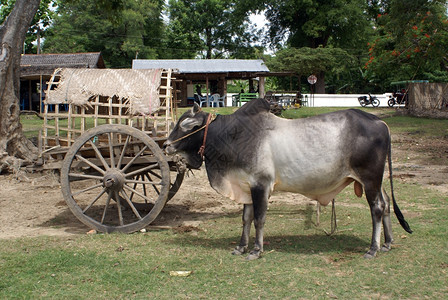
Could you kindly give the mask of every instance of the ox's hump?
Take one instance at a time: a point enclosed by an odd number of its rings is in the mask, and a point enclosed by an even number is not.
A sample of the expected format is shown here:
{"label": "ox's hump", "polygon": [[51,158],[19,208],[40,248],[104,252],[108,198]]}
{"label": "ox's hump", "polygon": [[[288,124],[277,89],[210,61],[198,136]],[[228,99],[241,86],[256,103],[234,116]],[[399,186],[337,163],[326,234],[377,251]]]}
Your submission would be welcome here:
{"label": "ox's hump", "polygon": [[269,112],[270,110],[270,106],[269,102],[262,98],[258,98],[251,101],[245,104],[234,113],[236,114],[255,115],[261,113]]}
{"label": "ox's hump", "polygon": [[358,117],[367,119],[372,121],[376,121],[381,120],[380,118],[375,115],[371,114],[361,110],[357,109],[348,109],[347,111],[351,114],[358,116]]}

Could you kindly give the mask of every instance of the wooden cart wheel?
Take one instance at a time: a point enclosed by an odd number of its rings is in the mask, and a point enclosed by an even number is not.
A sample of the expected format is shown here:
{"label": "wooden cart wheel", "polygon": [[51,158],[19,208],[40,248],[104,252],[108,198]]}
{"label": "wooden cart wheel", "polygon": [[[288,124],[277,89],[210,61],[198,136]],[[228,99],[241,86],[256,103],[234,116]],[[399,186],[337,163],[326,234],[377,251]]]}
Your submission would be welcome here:
{"label": "wooden cart wheel", "polygon": [[[171,199],[172,199],[179,189],[183,181],[185,174],[185,172],[178,172],[177,170],[173,170],[172,173],[170,187],[168,198],[167,202],[168,201]],[[174,177],[173,175],[174,173]]]}
{"label": "wooden cart wheel", "polygon": [[[183,181],[185,174],[185,172],[178,172],[178,171],[174,169],[175,170],[171,170],[171,174],[170,187],[167,200],[165,204],[172,198],[173,198],[179,189]],[[149,172],[144,174],[140,174],[133,178],[133,180],[140,180],[145,179],[151,181],[157,178],[160,179],[160,176],[156,174],[153,172]],[[135,207],[143,209],[147,204],[143,203],[134,203]],[[154,190],[157,194],[160,194],[160,192],[156,186],[152,186]],[[131,193],[130,198],[133,199],[133,193]],[[124,202],[124,205],[127,206],[127,202]],[[125,199],[121,200],[125,201]]]}
{"label": "wooden cart wheel", "polygon": [[141,229],[150,224],[159,214],[168,199],[170,191],[170,168],[160,147],[148,136],[140,130],[124,125],[101,125],[87,131],[77,139],[65,156],[61,171],[61,186],[64,197],[70,209],[77,218],[85,224],[101,232],[116,232],[130,233]]}

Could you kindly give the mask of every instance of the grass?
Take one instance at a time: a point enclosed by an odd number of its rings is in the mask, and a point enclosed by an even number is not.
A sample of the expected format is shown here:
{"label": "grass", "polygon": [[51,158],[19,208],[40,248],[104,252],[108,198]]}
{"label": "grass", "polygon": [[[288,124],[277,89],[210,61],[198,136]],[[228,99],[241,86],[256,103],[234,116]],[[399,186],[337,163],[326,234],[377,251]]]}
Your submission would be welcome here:
{"label": "grass", "polygon": [[436,119],[422,118],[403,116],[394,116],[396,117],[384,119],[391,128],[392,132],[399,133],[403,133],[414,136],[419,137],[428,137],[430,138],[435,137],[440,138],[444,138],[448,137],[448,119]]}
{"label": "grass", "polygon": [[[370,299],[386,298],[399,299],[444,298],[448,292],[446,284],[448,267],[448,244],[445,217],[448,213],[445,197],[415,185],[397,184],[396,191],[401,206],[415,232],[412,236],[405,233],[393,218],[396,242],[390,253],[381,253],[373,260],[364,260],[362,255],[369,245],[371,227],[370,216],[365,200],[356,198],[347,190],[340,195],[337,202],[338,232],[329,238],[322,229],[329,226],[331,208],[324,208],[321,218],[321,227],[314,226],[314,206],[295,206],[272,204],[268,214],[265,236],[265,255],[257,261],[247,262],[241,257],[231,256],[230,252],[240,235],[240,214],[232,214],[206,221],[200,225],[200,232],[181,233],[177,231],[162,230],[126,235],[117,234],[85,236],[66,238],[47,237],[18,239],[0,243],[0,298],[95,299],[190,299],[325,299],[329,298],[348,299]],[[193,271],[189,277],[173,277],[169,271]]]}
{"label": "grass", "polygon": [[[325,113],[333,112],[334,111],[348,109],[345,107],[303,107],[299,109],[288,109],[284,111],[281,116],[289,119],[302,118],[309,117]],[[211,112],[217,114],[221,114],[225,115],[230,114],[234,112],[239,108],[235,107],[229,107],[211,108],[207,107],[201,109],[207,112]],[[382,115],[387,116],[392,116],[396,110],[388,108],[364,108],[360,107],[357,109],[363,110],[367,112],[381,112]],[[190,108],[181,108],[177,110],[179,116]]]}
{"label": "grass", "polygon": [[[184,232],[173,230],[156,230],[128,235],[114,234],[81,235],[72,237],[46,237],[0,240],[0,299],[149,299],[398,299],[443,299],[448,295],[448,227],[445,222],[448,211],[448,198],[444,195],[416,184],[406,184],[395,179],[395,193],[398,203],[415,234],[410,235],[403,231],[393,215],[393,230],[396,242],[389,253],[379,253],[375,259],[366,260],[361,257],[369,246],[371,233],[370,213],[365,198],[356,198],[349,187],[337,197],[336,206],[339,231],[329,238],[322,230],[330,226],[331,207],[323,208],[320,227],[315,227],[315,206],[296,206],[270,203],[265,232],[265,253],[261,259],[250,262],[230,254],[241,233],[241,214],[230,214],[203,221],[198,231]],[[424,136],[446,136],[447,120],[434,120],[392,116],[385,119],[393,132],[408,132]],[[332,110],[328,108],[304,108],[284,113],[299,117],[308,116]],[[193,271],[189,277],[171,277],[170,271]],[[221,109],[206,108],[223,114],[232,112],[232,108]],[[38,125],[27,119],[23,121],[25,129]],[[394,111],[385,109],[384,113],[389,116]]]}
{"label": "grass", "polygon": [[27,138],[36,137],[38,136],[39,130],[41,130],[43,125],[43,120],[41,119],[35,115],[21,115],[20,118],[21,123],[24,134]]}

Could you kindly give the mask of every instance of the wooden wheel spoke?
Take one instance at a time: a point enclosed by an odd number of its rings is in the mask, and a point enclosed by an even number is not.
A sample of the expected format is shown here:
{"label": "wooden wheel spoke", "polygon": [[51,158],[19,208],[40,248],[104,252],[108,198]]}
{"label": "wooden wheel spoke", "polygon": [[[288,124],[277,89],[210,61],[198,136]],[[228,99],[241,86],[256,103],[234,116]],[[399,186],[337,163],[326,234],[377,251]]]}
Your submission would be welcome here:
{"label": "wooden wheel spoke", "polygon": [[[134,195],[134,194],[132,191],[130,198],[131,202],[132,200],[132,199]],[[134,189],[136,189],[137,185],[137,183],[134,183],[133,188]],[[140,176],[139,174],[136,179],[137,179],[137,181]]]}
{"label": "wooden wheel spoke", "polygon": [[84,162],[99,172],[104,175],[105,173],[105,171],[88,160],[80,155],[76,154],[76,158]]}
{"label": "wooden wheel spoke", "polygon": [[162,182],[161,181],[159,182],[148,181],[144,180],[145,181],[131,179],[127,179],[126,182],[127,183],[131,183],[144,184],[142,185],[147,184],[158,185],[162,185]]}
{"label": "wooden wheel spoke", "polygon": [[103,212],[101,220],[101,224],[105,223],[104,222],[104,221],[108,207],[109,207],[110,201],[112,197],[112,196],[109,192]]}
{"label": "wooden wheel spoke", "polygon": [[92,175],[76,173],[69,173],[68,175],[71,177],[77,178],[92,179],[101,180],[102,182],[103,178],[104,177],[100,176]]}
{"label": "wooden wheel spoke", "polygon": [[162,176],[150,170],[149,170],[148,174],[149,173],[156,177],[160,179],[162,179]]}
{"label": "wooden wheel spoke", "polygon": [[145,145],[128,163],[121,171],[124,172],[134,163],[134,161],[149,147]]}
{"label": "wooden wheel spoke", "polygon": [[[145,196],[147,196],[146,184],[145,186],[143,183],[143,191]],[[142,180],[144,180],[144,177],[149,175],[146,174],[144,175],[142,175]],[[148,202],[146,200],[145,198],[145,202]],[[149,180],[151,180],[150,177]]]}
{"label": "wooden wheel spoke", "polygon": [[123,218],[121,205],[120,198],[118,191],[114,191],[115,198],[117,205],[118,214],[119,218],[119,222],[120,226],[123,226],[124,224]]}
{"label": "wooden wheel spoke", "polygon": [[122,193],[124,197],[124,198],[127,202],[129,206],[130,206],[136,217],[140,220],[142,219],[142,218],[132,202],[129,198],[125,191],[123,190],[122,189]]}
{"label": "wooden wheel spoke", "polygon": [[109,145],[110,159],[111,168],[115,168],[115,160],[113,150],[113,142],[112,133],[110,132],[108,132],[108,141]]}
{"label": "wooden wheel spoke", "polygon": [[121,164],[125,154],[127,146],[131,137],[129,134],[126,139],[125,144],[124,144],[120,155],[119,160],[117,163],[117,168],[120,168],[121,166]]}
{"label": "wooden wheel spoke", "polygon": [[159,165],[156,163],[151,165],[150,165],[137,170],[133,171],[129,173],[125,174],[125,177],[131,177],[140,173],[142,173],[157,167]]}
{"label": "wooden wheel spoke", "polygon": [[83,193],[91,190],[102,186],[103,184],[104,183],[100,183],[96,184],[87,188],[83,189],[72,194],[72,197],[76,196]]}
{"label": "wooden wheel spoke", "polygon": [[149,198],[145,195],[144,195],[138,191],[132,188],[125,184],[123,187],[128,190],[143,198],[145,201],[152,202],[150,198]]}
{"label": "wooden wheel spoke", "polygon": [[91,208],[94,203],[96,203],[96,202],[106,191],[105,187],[95,198],[83,211],[83,213],[86,213],[87,210]]}
{"label": "wooden wheel spoke", "polygon": [[89,140],[90,144],[94,150],[97,157],[102,163],[105,169],[108,170],[110,169],[110,167],[107,163],[99,150],[92,140]]}
{"label": "wooden wheel spoke", "polygon": [[[160,195],[160,192],[158,188],[153,184],[154,185],[152,185],[157,194]],[[148,175],[150,174],[145,174],[145,175],[148,179],[150,181],[152,180],[150,176]],[[144,186],[145,188],[145,185]]]}

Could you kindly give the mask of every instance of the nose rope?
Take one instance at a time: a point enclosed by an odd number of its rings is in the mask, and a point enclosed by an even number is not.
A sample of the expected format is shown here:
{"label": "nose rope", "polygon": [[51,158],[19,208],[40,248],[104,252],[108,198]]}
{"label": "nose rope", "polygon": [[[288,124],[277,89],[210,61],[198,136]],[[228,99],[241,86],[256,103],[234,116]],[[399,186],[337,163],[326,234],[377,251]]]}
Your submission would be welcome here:
{"label": "nose rope", "polygon": [[212,121],[212,114],[209,114],[209,115],[206,122],[204,135],[203,142],[203,143],[198,152],[198,154],[200,154],[202,161],[204,158],[205,147],[206,141],[208,130],[209,125]]}
{"label": "nose rope", "polygon": [[206,135],[207,137],[208,128],[209,124],[214,120],[216,116],[212,114],[209,114],[205,125],[204,125],[198,129],[190,133],[171,142],[171,144],[173,144],[182,140],[204,129],[206,129],[205,132],[202,146],[200,148],[198,154],[201,154],[201,158],[203,158],[203,153],[205,149]]}

